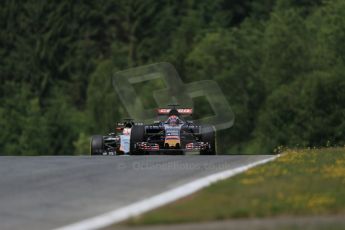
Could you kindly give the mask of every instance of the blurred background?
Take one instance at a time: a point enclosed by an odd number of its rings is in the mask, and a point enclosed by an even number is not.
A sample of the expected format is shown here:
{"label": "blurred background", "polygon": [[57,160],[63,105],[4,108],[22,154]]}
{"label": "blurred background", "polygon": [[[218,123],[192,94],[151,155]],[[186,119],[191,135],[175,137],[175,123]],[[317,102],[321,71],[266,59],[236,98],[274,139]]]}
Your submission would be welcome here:
{"label": "blurred background", "polygon": [[[128,116],[111,83],[111,76],[114,71],[142,65],[166,61],[174,65],[185,83],[209,79],[216,81],[222,89],[236,116],[235,126],[229,129],[218,132],[218,152],[233,154],[269,153],[279,146],[298,147],[344,146],[345,139],[345,0],[260,0],[173,0],[166,1],[144,0],[108,0],[88,1],[2,0],[0,4],[0,155],[79,155],[89,153],[89,136],[96,133],[105,133],[113,131],[115,122]],[[148,109],[156,107],[151,91],[163,86],[159,79],[135,86]],[[197,117],[211,112],[205,97],[195,98],[194,103]]]}

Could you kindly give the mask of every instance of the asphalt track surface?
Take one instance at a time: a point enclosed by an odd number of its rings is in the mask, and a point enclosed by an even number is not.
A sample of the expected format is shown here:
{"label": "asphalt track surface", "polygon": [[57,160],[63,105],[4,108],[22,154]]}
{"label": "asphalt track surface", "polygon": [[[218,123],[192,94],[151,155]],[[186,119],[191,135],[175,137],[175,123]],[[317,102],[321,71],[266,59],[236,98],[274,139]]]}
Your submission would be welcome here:
{"label": "asphalt track surface", "polygon": [[0,230],[8,230],[25,229],[29,230],[52,229],[61,227],[117,209],[211,174],[234,168],[272,157],[268,155],[234,156],[217,156],[132,156],[128,157],[122,156],[101,156],[97,157],[81,156],[57,157],[52,156],[38,157],[0,157]]}

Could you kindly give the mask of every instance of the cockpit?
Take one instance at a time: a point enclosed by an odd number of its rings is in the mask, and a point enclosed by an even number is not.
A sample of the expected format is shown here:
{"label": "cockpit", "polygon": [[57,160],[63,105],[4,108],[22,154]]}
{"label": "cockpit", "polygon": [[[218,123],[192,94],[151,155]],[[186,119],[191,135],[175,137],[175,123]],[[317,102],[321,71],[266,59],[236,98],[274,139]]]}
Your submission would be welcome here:
{"label": "cockpit", "polygon": [[166,121],[165,124],[167,124],[171,126],[177,126],[181,124],[182,123],[183,123],[181,119],[179,119],[179,117],[175,115],[171,115]]}

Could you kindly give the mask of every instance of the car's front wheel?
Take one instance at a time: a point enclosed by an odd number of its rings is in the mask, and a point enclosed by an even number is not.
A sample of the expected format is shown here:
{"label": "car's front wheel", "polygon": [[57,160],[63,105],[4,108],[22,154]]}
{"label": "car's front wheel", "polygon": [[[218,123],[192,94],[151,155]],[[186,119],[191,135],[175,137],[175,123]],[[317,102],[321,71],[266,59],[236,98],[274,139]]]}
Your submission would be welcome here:
{"label": "car's front wheel", "polygon": [[104,141],[103,136],[99,135],[95,135],[91,137],[90,146],[90,154],[93,155],[102,155],[104,152]]}
{"label": "car's front wheel", "polygon": [[143,154],[143,151],[135,148],[136,143],[146,141],[144,140],[145,136],[145,126],[139,125],[138,126],[134,126],[131,128],[130,141],[130,153],[133,154]]}
{"label": "car's front wheel", "polygon": [[210,145],[208,149],[202,150],[200,151],[200,155],[216,155],[216,135],[215,130],[213,126],[208,125],[203,127],[202,126],[202,131],[201,138],[203,142],[207,142]]}

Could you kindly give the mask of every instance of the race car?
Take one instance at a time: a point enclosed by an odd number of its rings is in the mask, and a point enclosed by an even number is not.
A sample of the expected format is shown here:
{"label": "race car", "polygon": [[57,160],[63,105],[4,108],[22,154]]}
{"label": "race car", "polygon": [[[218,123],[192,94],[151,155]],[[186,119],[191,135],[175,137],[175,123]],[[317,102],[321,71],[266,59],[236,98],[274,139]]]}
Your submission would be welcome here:
{"label": "race car", "polygon": [[116,123],[115,132],[109,134],[104,136],[102,135],[95,135],[91,137],[90,144],[90,155],[112,155],[129,154],[130,151],[129,146],[131,130],[133,126],[138,125],[143,125],[143,123],[133,122],[133,119],[124,119],[124,121]]}
{"label": "race car", "polygon": [[197,125],[191,120],[186,119],[186,116],[191,116],[193,111],[192,108],[175,108],[179,105],[170,105],[170,108],[161,108],[157,109],[157,114],[160,119],[151,124],[136,123],[129,119],[121,123],[117,123],[117,133],[111,133],[105,136],[99,135],[92,136],[90,146],[91,155],[111,155],[130,154],[134,155],[153,154],[184,154],[187,152],[198,152],[202,155],[216,155],[216,149],[215,130],[213,126],[209,125]]}
{"label": "race car", "polygon": [[194,124],[194,122],[185,118],[185,116],[191,116],[193,111],[192,108],[176,108],[178,105],[171,105],[170,108],[159,108],[157,111],[158,116],[165,118],[148,125],[136,125],[132,127],[130,137],[130,154],[152,154],[156,153],[175,154],[184,154],[187,152],[192,152],[196,151],[203,155],[216,155],[216,149],[215,130],[213,126],[209,125],[200,125]]}

